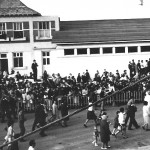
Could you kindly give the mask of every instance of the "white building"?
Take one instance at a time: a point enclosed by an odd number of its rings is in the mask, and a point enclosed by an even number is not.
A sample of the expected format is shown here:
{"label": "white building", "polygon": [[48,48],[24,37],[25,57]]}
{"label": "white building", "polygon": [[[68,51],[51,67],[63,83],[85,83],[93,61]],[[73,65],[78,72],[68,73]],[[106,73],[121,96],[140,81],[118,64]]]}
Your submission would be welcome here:
{"label": "white building", "polygon": [[12,68],[16,71],[14,72],[18,71],[22,74],[28,74],[32,71],[31,66],[32,63],[34,59],[36,60],[39,66],[38,69],[38,77],[42,76],[43,70],[47,69],[47,67],[50,63],[50,51],[51,49],[56,47],[56,45],[51,43],[52,39],[52,32],[55,31],[59,30],[59,18],[57,17],[41,16],[41,14],[31,9],[24,5],[21,1],[17,0],[4,0],[0,1],[0,70],[2,71],[6,70],[10,73]]}
{"label": "white building", "polygon": [[56,31],[53,35],[53,43],[57,44],[56,50],[52,53],[55,53],[55,58],[57,61],[53,71],[60,72],[68,73],[70,72],[76,75],[78,72],[81,73],[87,69],[88,69],[93,77],[97,70],[99,70],[101,74],[105,70],[115,73],[117,69],[121,72],[126,69],[128,72],[128,67],[129,61],[135,60],[136,64],[138,60],[146,60],[150,58],[150,19],[119,19],[115,20],[99,20],[77,21],[60,21],[60,31]]}
{"label": "white building", "polygon": [[133,58],[137,63],[137,60],[145,60],[150,58],[150,19],[128,19],[106,20],[71,21],[59,21],[59,17],[43,16],[39,13],[29,8],[18,0],[2,0],[0,3],[0,70],[2,71],[6,70],[10,72],[12,68],[22,74],[28,74],[32,71],[31,66],[34,58],[38,64],[38,77],[41,77],[45,69],[50,74],[55,73],[59,73],[63,76],[67,76],[71,73],[76,76],[79,73],[83,73],[87,68],[93,77],[97,69],[101,74],[104,69],[115,73],[117,69],[121,71],[128,70],[128,64]]}

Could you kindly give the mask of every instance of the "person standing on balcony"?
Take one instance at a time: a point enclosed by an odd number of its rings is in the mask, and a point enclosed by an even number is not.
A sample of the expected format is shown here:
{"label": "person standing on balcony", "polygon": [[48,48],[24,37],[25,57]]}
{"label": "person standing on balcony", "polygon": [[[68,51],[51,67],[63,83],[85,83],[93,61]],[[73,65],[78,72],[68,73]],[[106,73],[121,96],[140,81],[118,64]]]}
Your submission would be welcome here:
{"label": "person standing on balcony", "polygon": [[38,63],[37,65],[36,60],[33,60],[32,67],[31,67],[33,72],[34,80],[35,81],[37,81],[37,71]]}
{"label": "person standing on balcony", "polygon": [[85,74],[86,78],[86,82],[88,83],[90,79],[90,75],[87,69]]}

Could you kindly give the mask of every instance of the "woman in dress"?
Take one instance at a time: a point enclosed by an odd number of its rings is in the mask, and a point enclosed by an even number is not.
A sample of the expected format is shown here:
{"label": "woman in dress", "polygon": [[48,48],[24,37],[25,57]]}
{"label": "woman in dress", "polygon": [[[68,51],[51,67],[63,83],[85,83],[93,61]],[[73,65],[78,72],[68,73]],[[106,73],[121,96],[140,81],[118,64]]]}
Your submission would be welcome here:
{"label": "woman in dress", "polygon": [[111,147],[109,146],[108,143],[110,140],[111,130],[110,132],[109,125],[110,124],[107,120],[108,116],[106,115],[102,115],[102,119],[100,125],[100,133],[101,141],[103,144],[101,148],[102,149],[106,149]]}
{"label": "woman in dress", "polygon": [[[84,124],[84,127],[87,127],[87,124],[89,120],[94,120],[95,124],[95,126],[97,126],[97,122],[96,119],[97,121],[97,116],[95,114],[94,110],[94,106],[90,106],[88,109],[87,114],[87,118]],[[89,99],[89,105],[92,105],[92,101],[93,100]]]}

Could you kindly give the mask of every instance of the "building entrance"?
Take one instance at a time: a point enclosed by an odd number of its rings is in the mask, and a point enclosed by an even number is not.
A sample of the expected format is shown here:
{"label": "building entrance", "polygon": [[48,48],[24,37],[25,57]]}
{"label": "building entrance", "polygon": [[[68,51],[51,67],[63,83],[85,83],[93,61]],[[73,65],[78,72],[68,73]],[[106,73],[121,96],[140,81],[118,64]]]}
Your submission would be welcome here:
{"label": "building entrance", "polygon": [[1,72],[6,71],[8,72],[8,59],[0,59],[0,71],[3,71]]}

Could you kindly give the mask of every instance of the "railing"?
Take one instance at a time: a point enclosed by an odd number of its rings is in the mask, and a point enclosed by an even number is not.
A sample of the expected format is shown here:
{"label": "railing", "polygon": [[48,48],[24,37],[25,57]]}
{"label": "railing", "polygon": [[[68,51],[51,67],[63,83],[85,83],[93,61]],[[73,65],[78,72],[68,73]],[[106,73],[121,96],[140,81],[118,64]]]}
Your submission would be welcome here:
{"label": "railing", "polygon": [[[150,74],[149,76],[143,78],[134,83],[131,84],[126,87],[125,87],[119,91],[117,91],[113,93],[110,95],[106,96],[106,97],[99,100],[98,100],[92,104],[77,110],[66,116],[60,119],[54,121],[48,124],[43,127],[41,127],[33,131],[26,134],[25,135],[18,138],[8,143],[1,145],[0,144],[0,148],[1,150],[4,146],[5,147],[10,144],[14,142],[18,141],[22,138],[27,137],[36,133],[37,132],[38,132],[43,129],[47,129],[46,128],[51,126],[52,125],[61,121],[69,117],[71,117],[83,111],[89,107],[90,107],[97,104],[101,103],[106,100],[113,96],[114,96],[120,93],[124,93],[122,92],[125,91],[131,87],[141,82],[150,78]],[[142,99],[143,96],[140,97],[140,96],[139,97],[138,101],[139,100],[140,102],[144,101]],[[140,91],[141,94],[136,94],[138,95],[143,95]],[[134,95],[134,92],[133,93]]]}
{"label": "railing", "polygon": [[[143,91],[132,91],[134,92],[127,91],[123,91],[125,92],[118,93],[106,99],[105,98],[104,104],[108,106],[121,105],[126,104],[130,98],[131,94],[133,96],[136,102],[137,103],[141,103],[143,100]],[[75,96],[71,95],[72,96],[59,96],[56,98],[58,105],[58,109],[61,103],[63,97],[64,98],[67,100],[68,107],[71,109],[81,108],[87,106],[88,106],[89,98],[88,96],[76,95]],[[18,102],[18,107],[22,106],[24,108],[25,112],[34,112],[35,106],[33,103],[29,102],[24,103],[21,101]],[[48,110],[50,109],[52,104],[52,100],[45,99],[45,103]],[[95,102],[100,100],[100,95],[96,95],[95,99],[92,100]]]}

